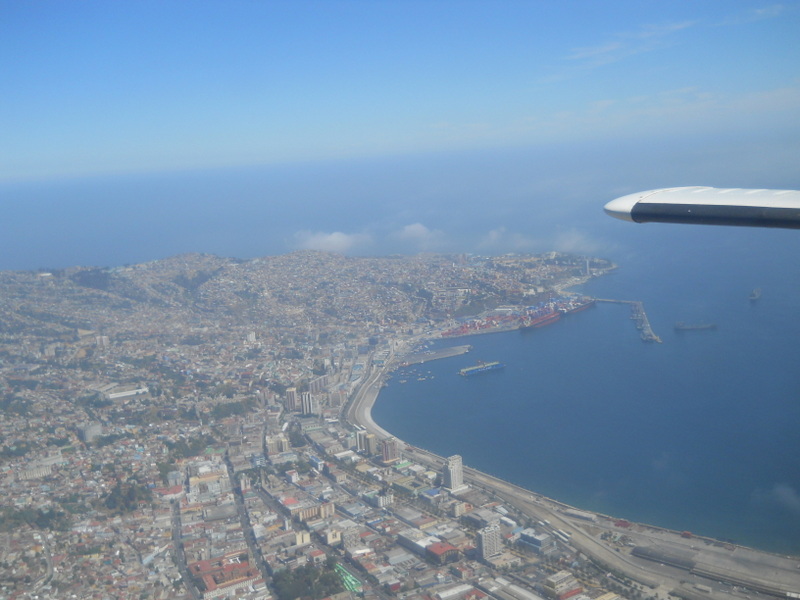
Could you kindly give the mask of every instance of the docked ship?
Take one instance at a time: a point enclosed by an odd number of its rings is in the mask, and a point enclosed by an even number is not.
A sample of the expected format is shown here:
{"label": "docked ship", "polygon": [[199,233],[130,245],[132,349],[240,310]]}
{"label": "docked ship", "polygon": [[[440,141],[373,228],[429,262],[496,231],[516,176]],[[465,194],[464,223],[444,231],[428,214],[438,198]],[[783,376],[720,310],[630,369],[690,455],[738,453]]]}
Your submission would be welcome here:
{"label": "docked ship", "polygon": [[674,326],[674,331],[682,331],[705,330],[713,330],[717,328],[717,324],[711,323],[690,324],[683,322],[677,322]]}
{"label": "docked ship", "polygon": [[475,334],[500,332],[518,329],[522,331],[528,331],[548,325],[557,321],[564,315],[579,312],[595,305],[595,299],[585,296],[572,295],[567,297],[552,298],[535,305],[529,306],[521,310],[513,307],[503,307],[494,311],[488,311],[479,316],[460,322],[453,327],[442,332],[441,337],[455,337]]}
{"label": "docked ship", "polygon": [[535,328],[543,327],[560,319],[562,313],[558,311],[553,311],[545,314],[533,317],[527,317],[523,319],[519,330],[527,330]]}
{"label": "docked ship", "polygon": [[545,326],[557,321],[564,315],[579,312],[595,305],[595,299],[588,297],[573,297],[563,298],[556,300],[552,300],[534,307],[529,307],[521,320],[520,327],[521,330],[528,330]]}
{"label": "docked ship", "polygon": [[568,300],[567,303],[559,307],[560,311],[565,314],[570,314],[582,311],[595,305],[596,301],[594,298],[586,297]]}
{"label": "docked ship", "polygon": [[478,362],[477,365],[460,369],[459,374],[462,376],[470,376],[489,371],[501,369],[506,365],[497,361],[492,362]]}

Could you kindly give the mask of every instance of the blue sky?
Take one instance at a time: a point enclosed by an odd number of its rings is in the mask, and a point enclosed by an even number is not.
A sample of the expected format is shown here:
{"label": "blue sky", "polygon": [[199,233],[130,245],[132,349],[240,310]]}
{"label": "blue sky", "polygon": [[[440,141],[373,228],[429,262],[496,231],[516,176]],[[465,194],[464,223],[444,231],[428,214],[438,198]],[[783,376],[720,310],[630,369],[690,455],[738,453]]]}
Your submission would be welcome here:
{"label": "blue sky", "polygon": [[800,4],[741,1],[678,2],[390,1],[250,2],[10,2],[0,8],[0,63],[4,92],[0,98],[0,177],[5,180],[59,176],[256,164],[597,139],[631,138],[685,131],[690,133],[796,127],[800,120]]}
{"label": "blue sky", "polygon": [[[541,2],[492,0],[155,2],[5,1],[0,8],[0,205],[22,221],[0,225],[0,236],[10,239],[34,219],[52,238],[61,223],[51,222],[35,202],[89,209],[87,198],[105,196],[104,207],[128,210],[134,187],[124,178],[219,173],[258,168],[320,181],[315,191],[304,184],[280,188],[283,200],[305,211],[305,223],[288,220],[272,227],[270,252],[309,247],[378,253],[374,239],[396,240],[393,250],[458,249],[441,217],[456,204],[477,207],[488,201],[506,218],[470,241],[473,247],[501,238],[509,250],[535,247],[512,227],[529,216],[517,210],[526,202],[537,202],[557,230],[565,205],[596,204],[639,187],[687,184],[775,187],[796,187],[800,140],[800,2],[712,1]],[[194,184],[150,186],[147,199],[155,209],[179,196],[200,195],[209,204],[233,201]],[[315,222],[319,204],[351,206],[372,217],[343,223]],[[227,250],[207,243],[198,224],[198,238],[163,251]],[[247,190],[254,197],[275,198],[275,183],[257,180]],[[385,186],[400,188],[422,209],[397,208],[403,200]],[[219,226],[221,215],[211,212],[203,227]],[[131,212],[127,225],[152,226]],[[259,250],[232,246],[226,252],[253,254]],[[338,164],[350,177],[331,174]],[[15,239],[14,253],[29,251]],[[561,204],[547,206],[545,196]]]}

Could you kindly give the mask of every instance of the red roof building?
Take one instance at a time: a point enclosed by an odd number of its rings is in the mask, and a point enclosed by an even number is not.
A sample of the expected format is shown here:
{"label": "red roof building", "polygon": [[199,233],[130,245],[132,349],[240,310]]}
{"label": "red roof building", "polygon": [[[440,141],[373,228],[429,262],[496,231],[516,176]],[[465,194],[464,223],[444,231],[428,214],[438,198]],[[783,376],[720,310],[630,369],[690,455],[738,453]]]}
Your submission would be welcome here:
{"label": "red roof building", "polygon": [[459,550],[454,546],[448,543],[442,542],[436,542],[426,547],[426,555],[438,564],[444,564],[457,561],[459,560]]}

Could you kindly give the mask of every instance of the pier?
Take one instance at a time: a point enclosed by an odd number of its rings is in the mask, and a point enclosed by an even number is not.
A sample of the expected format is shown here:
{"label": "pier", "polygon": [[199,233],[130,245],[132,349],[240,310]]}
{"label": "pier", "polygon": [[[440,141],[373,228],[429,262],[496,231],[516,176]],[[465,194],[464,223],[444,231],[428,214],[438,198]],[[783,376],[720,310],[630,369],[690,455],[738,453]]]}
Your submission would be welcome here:
{"label": "pier", "polygon": [[643,305],[642,301],[634,301],[607,299],[602,299],[598,298],[595,302],[602,302],[631,305],[631,319],[635,321],[636,327],[640,332],[641,339],[646,342],[651,342],[662,343],[661,338],[654,333],[651,326]]}
{"label": "pier", "polygon": [[471,345],[461,345],[432,351],[425,351],[413,353],[406,356],[402,359],[401,366],[407,366],[415,364],[421,364],[430,361],[464,354],[470,351]]}

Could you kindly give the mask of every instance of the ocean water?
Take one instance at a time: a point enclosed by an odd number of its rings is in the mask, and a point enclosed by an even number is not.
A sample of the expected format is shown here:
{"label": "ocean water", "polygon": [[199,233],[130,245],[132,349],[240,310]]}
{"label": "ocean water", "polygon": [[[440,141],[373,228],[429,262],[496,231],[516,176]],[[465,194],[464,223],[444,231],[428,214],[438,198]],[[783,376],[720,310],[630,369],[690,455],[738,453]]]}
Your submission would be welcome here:
{"label": "ocean water", "polygon": [[[615,273],[587,283],[580,291],[602,298],[643,301],[652,325],[663,344],[642,343],[626,305],[605,304],[562,318],[558,323],[530,332],[509,332],[434,342],[435,347],[468,343],[474,347],[470,354],[397,370],[380,396],[372,413],[377,423],[402,439],[442,455],[461,454],[467,464],[575,506],[641,522],[708,535],[779,553],[800,554],[800,257],[797,233],[738,229],[631,225],[635,237],[620,245],[620,256],[608,256],[620,265]],[[479,360],[505,362],[506,369],[468,378],[457,376],[458,370]],[[717,323],[717,330],[677,332],[672,329],[675,321]],[[756,286],[764,292],[754,304],[747,297]]]}

